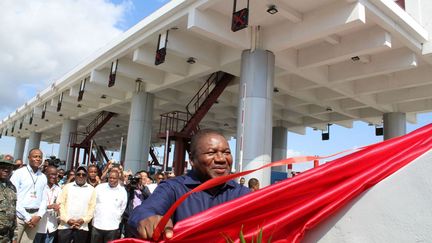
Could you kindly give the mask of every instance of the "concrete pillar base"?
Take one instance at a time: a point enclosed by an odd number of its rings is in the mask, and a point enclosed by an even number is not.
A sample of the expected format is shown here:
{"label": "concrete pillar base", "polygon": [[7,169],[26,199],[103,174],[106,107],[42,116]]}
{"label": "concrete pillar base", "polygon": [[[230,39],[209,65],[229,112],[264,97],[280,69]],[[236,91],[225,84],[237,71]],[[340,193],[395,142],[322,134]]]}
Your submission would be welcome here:
{"label": "concrete pillar base", "polygon": [[[32,132],[29,138],[29,141],[27,151],[27,155],[28,155],[31,150],[40,147],[41,135],[43,134],[36,132]],[[28,156],[25,156],[26,158],[26,163],[28,163]]]}
{"label": "concrete pillar base", "polygon": [[20,159],[22,160],[24,157],[24,152],[26,140],[26,138],[16,137],[15,140],[14,157],[15,160]]}
{"label": "concrete pillar base", "polygon": [[134,94],[132,98],[127,140],[126,147],[125,163],[124,164],[125,170],[130,170],[135,173],[143,169],[148,170],[148,160],[151,135],[151,128],[153,113],[153,107],[154,95],[143,91],[139,91]]}
{"label": "concrete pillar base", "polygon": [[406,115],[405,113],[397,112],[393,112],[391,113],[384,113],[383,118],[384,140],[404,135],[406,134]]}
{"label": "concrete pillar base", "polygon": [[[272,162],[276,161],[281,160],[286,158],[287,152],[287,143],[288,129],[284,127],[273,127],[272,132]],[[287,172],[287,166],[280,166],[276,167],[272,167],[271,169],[272,171]]]}
{"label": "concrete pillar base", "polygon": [[68,119],[64,120],[60,136],[60,141],[59,146],[58,157],[61,161],[65,162],[65,168],[70,168],[72,163],[73,163],[73,150],[74,149],[70,148],[69,142],[70,134],[77,131],[78,121],[74,120],[73,120]]}

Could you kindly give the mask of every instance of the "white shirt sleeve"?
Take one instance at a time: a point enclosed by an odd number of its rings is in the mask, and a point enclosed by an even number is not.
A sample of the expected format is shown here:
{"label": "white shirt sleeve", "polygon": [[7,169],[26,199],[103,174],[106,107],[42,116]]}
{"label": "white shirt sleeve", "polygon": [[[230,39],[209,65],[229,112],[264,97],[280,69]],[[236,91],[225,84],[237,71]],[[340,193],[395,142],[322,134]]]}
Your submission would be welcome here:
{"label": "white shirt sleeve", "polygon": [[125,210],[127,205],[128,198],[127,197],[127,193],[124,187],[122,187],[122,200],[121,209],[121,213],[122,215]]}
{"label": "white shirt sleeve", "polygon": [[47,186],[46,185],[43,191],[42,200],[38,211],[37,216],[40,216],[42,218],[46,212],[48,204],[48,195],[50,192],[50,188]]}
{"label": "white shirt sleeve", "polygon": [[10,180],[15,187],[16,187],[17,193],[16,211],[17,217],[22,219],[26,222],[30,221],[31,220],[31,216],[30,215],[25,209],[22,203],[24,199],[24,197],[23,193],[20,193],[21,189],[21,178],[23,178],[22,172],[23,170],[22,168],[17,170],[16,170],[13,174]]}

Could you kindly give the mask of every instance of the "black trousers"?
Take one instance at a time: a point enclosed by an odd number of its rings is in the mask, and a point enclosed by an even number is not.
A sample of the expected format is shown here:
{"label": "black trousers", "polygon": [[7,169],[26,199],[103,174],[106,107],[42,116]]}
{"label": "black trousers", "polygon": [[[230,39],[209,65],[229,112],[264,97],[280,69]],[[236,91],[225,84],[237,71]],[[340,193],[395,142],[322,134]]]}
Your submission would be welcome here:
{"label": "black trousers", "polygon": [[88,231],[73,229],[59,229],[58,232],[58,242],[64,243],[68,243],[72,242],[77,243],[82,243],[86,242]]}
{"label": "black trousers", "polygon": [[91,234],[91,243],[106,243],[108,242],[119,238],[119,231],[118,229],[114,230],[100,230],[93,226]]}

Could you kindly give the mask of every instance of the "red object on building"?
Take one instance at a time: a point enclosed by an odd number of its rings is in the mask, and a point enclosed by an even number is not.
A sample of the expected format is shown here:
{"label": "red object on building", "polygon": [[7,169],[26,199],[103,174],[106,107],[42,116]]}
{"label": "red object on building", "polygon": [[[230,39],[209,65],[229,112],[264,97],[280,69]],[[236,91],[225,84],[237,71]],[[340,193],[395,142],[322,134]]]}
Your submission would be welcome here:
{"label": "red object on building", "polygon": [[314,160],[314,168],[318,167],[319,165],[319,160]]}
{"label": "red object on building", "polygon": [[403,9],[405,9],[405,0],[396,0],[395,2]]}

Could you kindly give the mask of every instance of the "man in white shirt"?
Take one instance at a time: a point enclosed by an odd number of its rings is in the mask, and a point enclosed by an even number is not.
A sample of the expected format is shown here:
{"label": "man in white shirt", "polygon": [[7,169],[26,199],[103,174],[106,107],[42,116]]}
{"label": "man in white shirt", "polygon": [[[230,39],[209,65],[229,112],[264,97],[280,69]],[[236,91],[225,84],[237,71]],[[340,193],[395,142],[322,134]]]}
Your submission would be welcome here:
{"label": "man in white shirt", "polygon": [[120,176],[117,171],[110,171],[108,179],[108,183],[102,183],[96,187],[96,207],[93,222],[93,226],[91,236],[91,242],[105,243],[113,240],[119,238],[119,226],[122,216],[127,204],[127,194],[125,189],[119,182]]}
{"label": "man in white shirt", "polygon": [[32,243],[37,232],[37,225],[39,221],[45,213],[46,208],[40,206],[42,201],[43,191],[47,183],[47,177],[39,169],[42,162],[42,158],[43,154],[41,150],[36,148],[37,149],[31,149],[28,156],[29,164],[15,171],[12,176],[10,181],[14,184],[17,190],[17,204],[16,202],[17,220],[16,239],[18,243]]}
{"label": "man in white shirt", "polygon": [[57,217],[59,212],[60,206],[57,202],[57,199],[61,191],[60,186],[56,185],[58,177],[57,169],[54,165],[49,165],[46,169],[46,174],[48,178],[48,184],[45,188],[43,193],[43,197],[41,207],[44,207],[48,210],[46,212],[38,224],[38,228],[34,243],[53,243],[58,226]]}
{"label": "man in white shirt", "polygon": [[77,243],[86,242],[88,234],[88,224],[93,217],[95,206],[95,202],[96,200],[94,187],[86,183],[87,177],[87,170],[83,167],[78,167],[75,173],[75,181],[67,184],[63,187],[62,192],[58,198],[58,202],[60,205],[60,224],[58,228],[58,242],[65,243],[73,242]]}

